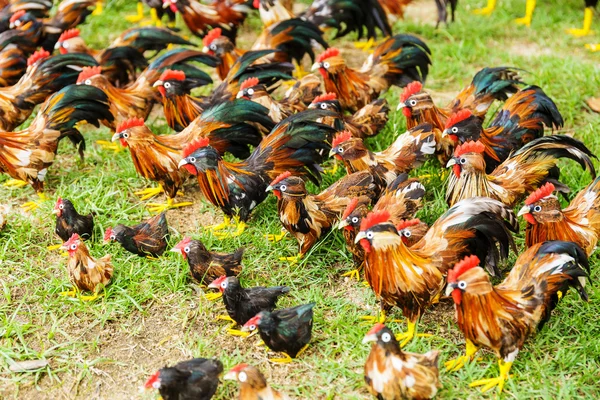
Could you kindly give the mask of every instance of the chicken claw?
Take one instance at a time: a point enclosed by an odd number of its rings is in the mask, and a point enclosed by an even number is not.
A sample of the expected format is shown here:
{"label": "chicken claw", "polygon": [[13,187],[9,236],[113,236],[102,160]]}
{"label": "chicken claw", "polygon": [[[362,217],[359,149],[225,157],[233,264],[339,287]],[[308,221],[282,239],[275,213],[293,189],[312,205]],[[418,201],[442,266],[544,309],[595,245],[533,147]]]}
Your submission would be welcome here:
{"label": "chicken claw", "polygon": [[57,244],[55,245],[51,245],[47,247],[47,250],[52,251],[54,251],[60,249],[62,246],[62,244]]}
{"label": "chicken claw", "polygon": [[273,242],[275,243],[280,241],[287,235],[288,231],[283,229],[282,229],[280,233],[281,234],[267,234],[266,236],[268,241]]}
{"label": "chicken claw", "polygon": [[156,213],[161,213],[170,209],[184,207],[193,205],[193,202],[188,202],[174,203],[174,199],[168,198],[166,203],[147,203],[148,211]]}
{"label": "chicken claw", "polygon": [[366,42],[355,42],[353,43],[355,48],[359,49],[365,52],[372,52],[374,47],[378,46],[381,42],[382,41],[377,41],[377,42],[372,38],[371,38]]}
{"label": "chicken claw", "polygon": [[303,255],[301,254],[297,254],[296,256],[288,257],[280,257],[279,260],[282,261],[286,261],[290,263],[291,264],[297,264],[303,257]]}
{"label": "chicken claw", "polygon": [[97,16],[102,15],[103,11],[103,0],[97,0],[96,5],[96,7],[92,13],[93,16]]}
{"label": "chicken claw", "polygon": [[484,393],[488,391],[494,387],[497,387],[498,394],[502,393],[505,382],[512,376],[508,374],[512,366],[512,362],[505,362],[502,360],[498,360],[500,372],[498,377],[494,378],[484,379],[474,381],[469,384],[469,388],[470,387],[484,386],[481,388],[481,392]]}
{"label": "chicken claw", "polygon": [[153,188],[149,188],[139,191],[133,193],[136,195],[141,196],[140,200],[146,200],[158,195],[164,192],[164,188],[160,185],[157,187]]}
{"label": "chicken claw", "polygon": [[360,280],[360,273],[358,269],[354,269],[352,270],[347,272],[341,275],[343,277],[348,277],[351,279],[356,279],[357,281]]}
{"label": "chicken claw", "polygon": [[422,334],[424,333],[418,334],[416,332],[416,323],[409,321],[407,321],[408,330],[405,332],[396,335],[396,340],[401,341],[399,340],[404,340],[400,343],[400,347],[403,347],[411,341],[415,336],[420,337],[431,337],[434,335],[428,334]]}
{"label": "chicken claw", "polygon": [[596,44],[588,43],[589,44],[585,44],[585,48],[592,52],[596,52],[600,51],[600,44]]}
{"label": "chicken claw", "polygon": [[39,208],[39,202],[47,201],[49,199],[48,198],[44,193],[40,192],[39,191],[38,196],[40,200],[36,202],[36,201],[27,202],[25,203],[21,206],[24,210],[25,211],[30,212],[38,208]]}
{"label": "chicken claw", "polygon": [[523,25],[527,27],[529,27],[531,26],[532,18],[527,16],[524,17],[515,19],[514,21],[516,24]]}
{"label": "chicken claw", "polygon": [[231,322],[235,324],[237,323],[229,316],[227,315],[220,315],[215,319],[219,320],[223,320]]}
{"label": "chicken claw", "polygon": [[125,18],[128,22],[135,23],[140,22],[144,17],[144,13],[143,4],[141,0],[137,2],[137,15],[133,15],[127,16]]}
{"label": "chicken claw", "polygon": [[[380,323],[385,323],[387,319],[387,316],[385,311],[381,310],[379,314],[380,315],[376,317],[374,316],[362,316],[358,318],[365,321],[367,321],[371,324]],[[392,319],[387,322],[401,322],[400,320],[396,319]]]}
{"label": "chicken claw", "polygon": [[112,150],[116,153],[120,152],[124,147],[123,147],[118,144],[103,140],[99,140],[95,142],[102,148],[106,150]]}
{"label": "chicken claw", "polygon": [[583,37],[594,34],[594,31],[587,29],[571,28],[573,29],[567,29],[567,33],[575,37]]}
{"label": "chicken claw", "polygon": [[231,225],[231,221],[230,217],[226,216],[224,216],[223,221],[222,223],[214,225],[204,227],[204,229],[213,231],[214,232],[220,231],[225,229]]}
{"label": "chicken claw", "polygon": [[276,363],[292,363],[293,361],[293,360],[287,353],[283,353],[285,357],[283,358],[277,358],[269,359],[269,361]]}
{"label": "chicken claw", "polygon": [[28,182],[20,180],[10,179],[3,184],[3,186],[7,187],[18,188],[24,187],[28,185]]}
{"label": "chicken claw", "polygon": [[71,297],[77,297],[78,291],[76,288],[73,288],[72,290],[61,292],[59,294],[60,296]]}
{"label": "chicken claw", "polygon": [[229,225],[235,227],[235,231],[233,232],[217,232],[216,231],[215,236],[220,239],[231,238],[240,236],[245,230],[247,225],[246,226],[245,222],[239,220],[239,217],[234,217],[234,223]]}
{"label": "chicken claw", "polygon": [[243,337],[245,338],[249,336],[251,334],[248,332],[244,332],[240,330],[234,329],[229,328],[228,330],[227,328],[227,332],[229,335]]}
{"label": "chicken claw", "polygon": [[96,293],[97,294],[95,294],[91,296],[83,295],[79,296],[80,301],[89,302],[93,301],[102,296],[100,293],[100,295]]}
{"label": "chicken claw", "polygon": [[205,296],[204,294],[205,299],[211,301],[215,301],[223,296],[221,292],[216,292],[214,293],[205,293]]}
{"label": "chicken claw", "polygon": [[323,172],[325,174],[334,175],[337,173],[338,169],[338,163],[334,161],[333,164],[334,165],[330,168],[324,169]]}
{"label": "chicken claw", "polygon": [[471,361],[478,350],[478,349],[470,340],[466,340],[466,348],[465,355],[457,357],[456,359],[450,360],[445,363],[446,370],[454,372],[460,370],[466,363]]}

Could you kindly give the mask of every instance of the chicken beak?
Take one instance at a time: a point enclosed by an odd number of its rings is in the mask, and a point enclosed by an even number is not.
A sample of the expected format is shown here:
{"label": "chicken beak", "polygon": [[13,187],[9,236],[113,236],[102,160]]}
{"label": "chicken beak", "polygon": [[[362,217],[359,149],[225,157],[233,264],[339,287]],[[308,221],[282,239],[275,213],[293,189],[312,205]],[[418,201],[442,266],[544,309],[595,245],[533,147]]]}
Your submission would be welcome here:
{"label": "chicken beak", "polygon": [[445,128],[442,132],[442,137],[446,137],[450,134],[448,134],[448,130],[446,129]]}
{"label": "chicken beak", "polygon": [[121,134],[120,133],[116,133],[112,136],[111,141],[114,142],[120,139],[121,138]]}
{"label": "chicken beak", "polygon": [[447,161],[446,168],[456,165],[456,160],[453,158],[451,158],[448,162]]}
{"label": "chicken beak", "polygon": [[239,91],[236,96],[237,99],[239,99],[243,97],[244,97],[243,91]]}
{"label": "chicken beak", "polygon": [[60,214],[60,210],[58,209],[53,209],[52,212],[52,214],[56,215]]}
{"label": "chicken beak", "polygon": [[397,107],[397,111],[398,111],[406,107],[406,104],[404,102],[400,102]]}
{"label": "chicken beak", "polygon": [[273,190],[274,188],[274,187],[270,185],[266,188],[265,192],[268,192]]}
{"label": "chicken beak", "polygon": [[359,243],[361,239],[366,239],[366,233],[361,231],[362,232],[359,232],[355,239],[355,243]]}
{"label": "chicken beak", "polygon": [[63,244],[59,249],[63,251],[68,251],[68,246],[67,246]]}
{"label": "chicken beak", "polygon": [[335,149],[331,149],[329,153],[329,157],[334,157],[337,153],[336,154]]}
{"label": "chicken beak", "polygon": [[170,249],[170,252],[179,253],[181,253],[181,250],[177,247],[172,247],[174,248]]}
{"label": "chicken beak", "polygon": [[223,377],[224,380],[237,380],[237,373],[234,371],[228,371]]}
{"label": "chicken beak", "polygon": [[526,205],[527,206],[523,206],[518,213],[517,216],[522,216],[530,213],[530,207]]}
{"label": "chicken beak", "polygon": [[342,229],[349,225],[347,221],[346,220],[342,220],[338,223],[337,228],[338,230]]}
{"label": "chicken beak", "polygon": [[446,296],[450,296],[454,290],[455,289],[458,287],[456,283],[448,283],[446,289],[445,294]]}
{"label": "chicken beak", "polygon": [[209,48],[206,46],[205,45],[202,49],[203,54],[204,53],[208,53],[209,52]]}
{"label": "chicken beak", "polygon": [[156,81],[153,85],[153,87],[156,87],[163,86],[163,81],[161,80]]}
{"label": "chicken beak", "polygon": [[61,48],[62,44],[61,42],[57,42],[54,47],[55,50],[57,50]]}
{"label": "chicken beak", "polygon": [[313,72],[319,69],[320,67],[321,69],[321,63],[317,63],[319,62],[312,64],[311,71]]}
{"label": "chicken beak", "polygon": [[169,1],[165,1],[163,4],[163,9],[165,9],[169,7],[170,7],[171,3]]}
{"label": "chicken beak", "polygon": [[371,342],[375,342],[378,340],[376,334],[368,334],[363,338],[362,343],[365,344]]}
{"label": "chicken beak", "polygon": [[207,288],[212,289],[220,289],[219,285],[217,283],[216,285],[214,281],[210,283],[207,287]]}
{"label": "chicken beak", "polygon": [[178,168],[180,168],[185,165],[189,164],[186,158],[182,159],[178,164]]}

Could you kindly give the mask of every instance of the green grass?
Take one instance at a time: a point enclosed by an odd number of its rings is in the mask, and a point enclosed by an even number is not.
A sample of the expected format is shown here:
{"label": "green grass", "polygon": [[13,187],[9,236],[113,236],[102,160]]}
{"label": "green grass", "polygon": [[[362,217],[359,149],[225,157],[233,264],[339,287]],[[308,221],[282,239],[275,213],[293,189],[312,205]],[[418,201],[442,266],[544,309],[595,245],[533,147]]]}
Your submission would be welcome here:
{"label": "green grass", "polygon": [[[90,246],[93,255],[113,254],[116,275],[101,299],[90,304],[58,296],[69,287],[64,258],[45,249],[58,240],[53,233],[52,200],[30,215],[19,211],[19,205],[35,197],[31,188],[0,191],[0,203],[14,207],[7,227],[0,235],[0,397],[17,398],[97,397],[102,398],[155,398],[155,393],[141,393],[139,388],[156,368],[195,356],[219,357],[228,368],[242,361],[259,366],[274,386],[295,397],[306,399],[368,399],[361,371],[370,347],[360,343],[369,326],[359,322],[362,315],[374,315],[378,307],[370,289],[339,276],[352,265],[340,233],[329,234],[300,265],[286,265],[277,258],[296,254],[296,242],[288,238],[278,244],[268,244],[263,235],[280,232],[274,197],[257,208],[243,237],[219,241],[201,228],[221,219],[221,212],[200,201],[195,182],[186,187],[186,198],[197,200],[195,207],[168,212],[173,245],[185,234],[203,240],[209,248],[226,252],[246,245],[242,279],[245,286],[289,284],[293,291],[279,303],[281,307],[316,301],[313,343],[307,352],[291,365],[270,365],[263,349],[255,347],[255,341],[225,336],[225,324],[213,319],[225,310],[220,302],[210,303],[202,298],[200,289],[190,279],[186,262],[171,252],[159,260],[147,260],[128,254],[117,245],[103,246],[100,239],[105,228],[118,223],[134,223],[149,215],[133,192],[150,184],[137,176],[127,152],[113,154],[93,146],[95,139],[110,137],[107,129],[86,131],[89,147],[85,163],[78,162],[71,146],[63,143],[57,160],[48,173],[47,192],[52,199],[61,196],[71,199],[80,211],[96,211],[96,239]],[[557,103],[566,121],[565,132],[584,140],[595,153],[599,152],[598,116],[587,111],[582,100],[596,94],[600,81],[596,65],[597,56],[582,48],[587,39],[574,39],[564,34],[565,28],[580,27],[583,11],[582,0],[539,1],[531,30],[511,24],[524,13],[524,1],[502,1],[491,19],[472,15],[469,10],[483,6],[484,0],[461,0],[456,23],[439,30],[412,17],[417,13],[433,21],[433,0],[424,0],[411,8],[407,20],[396,23],[395,32],[412,32],[426,39],[433,52],[433,66],[426,86],[442,103],[468,83],[476,71],[485,66],[510,65],[525,69],[524,80],[542,87]],[[514,377],[506,385],[504,397],[523,399],[600,398],[598,374],[600,355],[599,290],[590,286],[590,303],[581,302],[574,292],[565,297],[542,332],[529,339],[513,366]],[[452,307],[447,302],[424,314],[419,330],[435,334],[435,338],[418,338],[405,348],[410,351],[441,350],[442,362],[463,352],[463,339],[454,322]],[[497,374],[496,357],[488,352],[480,352],[481,359],[456,373],[440,372],[443,384],[438,399],[481,398],[479,392],[468,387],[469,381]],[[82,27],[82,34],[96,49],[106,45],[128,26],[121,16],[134,12],[135,2],[109,0],[105,14]],[[435,175],[428,183],[427,206],[418,216],[432,223],[444,210],[444,184],[439,178],[439,168],[431,162],[415,174],[431,173]],[[404,127],[404,117],[394,112],[385,131],[369,143],[376,149],[385,148]],[[8,368],[13,361],[48,359],[49,367],[29,373],[11,373]],[[570,164],[563,170],[564,180],[576,192],[590,181],[590,177]],[[259,25],[255,17],[242,31],[241,44],[251,44]],[[215,398],[231,399],[237,391],[236,384],[224,383]],[[399,91],[396,87],[385,96],[395,108]],[[598,260],[592,256],[592,282],[598,280]],[[163,120],[150,118],[151,125],[165,133]],[[404,324],[390,323],[394,332],[405,329]],[[337,179],[328,175],[323,187]],[[337,44],[348,48],[349,39]],[[524,248],[521,234],[516,242]]]}

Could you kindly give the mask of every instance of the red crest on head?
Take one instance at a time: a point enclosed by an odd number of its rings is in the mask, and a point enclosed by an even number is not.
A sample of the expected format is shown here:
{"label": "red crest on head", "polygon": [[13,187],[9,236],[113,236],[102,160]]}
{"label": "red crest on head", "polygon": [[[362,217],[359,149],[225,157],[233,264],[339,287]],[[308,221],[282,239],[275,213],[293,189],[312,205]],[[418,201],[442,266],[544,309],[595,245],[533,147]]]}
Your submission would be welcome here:
{"label": "red crest on head", "polygon": [[463,144],[458,146],[455,150],[454,156],[458,157],[467,153],[483,153],[485,150],[485,146],[479,141],[473,142],[475,141],[468,141]]}
{"label": "red crest on head", "polygon": [[312,104],[320,103],[320,102],[336,100],[337,99],[337,95],[335,93],[331,93],[331,92],[316,97],[312,102]]}
{"label": "red crest on head", "polygon": [[339,55],[340,53],[339,49],[331,47],[332,48],[329,48],[319,55],[316,61],[320,63],[329,58],[334,57]]}
{"label": "red crest on head", "polygon": [[182,154],[183,158],[186,158],[200,148],[202,148],[206,147],[210,144],[210,140],[206,137],[202,137],[194,141],[185,147]]}
{"label": "red crest on head", "polygon": [[63,32],[60,36],[58,40],[58,42],[62,42],[70,39],[75,37],[79,37],[80,35],[80,30],[76,28],[72,29],[70,29]]}
{"label": "red crest on head", "polygon": [[423,86],[421,82],[417,81],[416,81],[409,83],[404,89],[400,97],[400,102],[404,102],[411,96],[421,91]]}
{"label": "red crest on head", "polygon": [[149,389],[155,387],[153,386],[159,379],[159,377],[160,371],[158,371],[152,375],[147,381],[144,386],[145,386],[146,389]]}
{"label": "red crest on head", "polygon": [[30,66],[42,59],[46,58],[50,56],[50,54],[47,50],[40,49],[32,54],[28,59],[27,61],[27,65]]}
{"label": "red crest on head", "polygon": [[452,115],[447,121],[445,126],[445,130],[450,128],[456,124],[471,117],[472,116],[472,112],[471,111],[467,109],[463,109]]}
{"label": "red crest on head", "polygon": [[259,79],[255,77],[253,77],[245,80],[241,83],[240,90],[243,90],[252,87],[257,86],[259,83]]}
{"label": "red crest on head", "polygon": [[238,373],[242,371],[249,366],[245,363],[241,363],[233,367],[230,371],[231,372],[238,372]]}
{"label": "red crest on head", "polygon": [[332,148],[337,146],[349,140],[353,137],[350,131],[344,131],[339,133],[334,137],[334,138],[332,142]]}
{"label": "red crest on head", "polygon": [[385,328],[385,325],[382,323],[377,323],[368,331],[367,335],[372,335],[376,334],[380,331]]}
{"label": "red crest on head", "polygon": [[185,73],[183,71],[175,70],[170,70],[170,69],[163,72],[160,77],[159,80],[163,81],[174,80],[183,81],[187,78],[186,77]]}
{"label": "red crest on head", "polygon": [[261,319],[261,317],[259,313],[258,315],[257,315],[253,317],[244,324],[244,327],[250,327],[251,325],[255,325],[255,327],[257,326]]}
{"label": "red crest on head", "polygon": [[69,239],[68,241],[64,243],[64,246],[69,246],[80,240],[80,236],[76,233],[74,233]]}
{"label": "red crest on head", "polygon": [[406,220],[402,220],[396,227],[398,231],[399,231],[408,227],[414,226],[420,223],[421,222],[418,218],[416,219]]}
{"label": "red crest on head", "polygon": [[20,10],[16,12],[11,16],[9,22],[12,23],[16,21],[22,17],[27,12],[24,10]]}
{"label": "red crest on head", "polygon": [[525,201],[525,205],[530,205],[546,197],[551,195],[555,189],[555,186],[550,182],[548,182],[529,195]]}
{"label": "red crest on head", "polygon": [[102,67],[100,66],[96,66],[94,67],[84,67],[78,77],[77,82],[78,83],[84,82],[87,79],[100,74],[102,73]]}
{"label": "red crest on head", "polygon": [[270,186],[273,186],[292,175],[292,173],[288,171],[286,171],[276,177],[270,184]]}
{"label": "red crest on head", "polygon": [[175,248],[180,249],[182,249],[191,242],[192,239],[189,237],[184,237],[175,247]]}
{"label": "red crest on head", "polygon": [[106,229],[104,236],[104,241],[109,241],[110,239],[110,237],[113,233],[112,227],[111,229],[110,227]]}
{"label": "red crest on head", "polygon": [[215,28],[207,33],[203,39],[202,39],[204,46],[209,46],[212,42],[214,40],[222,36],[222,29],[220,28]]}
{"label": "red crest on head", "polygon": [[476,255],[472,255],[466,257],[455,265],[455,267],[448,272],[447,278],[448,282],[452,283],[456,282],[459,277],[468,270],[477,266],[481,263],[479,259]]}
{"label": "red crest on head", "polygon": [[358,198],[352,198],[351,200],[344,211],[343,215],[342,216],[342,220],[345,220],[356,208],[358,204],[359,200]]}
{"label": "red crest on head", "polygon": [[140,118],[135,118],[135,117],[127,120],[118,125],[116,129],[116,133],[120,133],[124,131],[133,127],[140,126],[144,126],[144,119]]}
{"label": "red crest on head", "polygon": [[381,210],[383,211],[378,211],[369,213],[366,218],[365,217],[361,223],[360,230],[364,231],[376,225],[389,221],[390,217],[390,213],[386,210]]}

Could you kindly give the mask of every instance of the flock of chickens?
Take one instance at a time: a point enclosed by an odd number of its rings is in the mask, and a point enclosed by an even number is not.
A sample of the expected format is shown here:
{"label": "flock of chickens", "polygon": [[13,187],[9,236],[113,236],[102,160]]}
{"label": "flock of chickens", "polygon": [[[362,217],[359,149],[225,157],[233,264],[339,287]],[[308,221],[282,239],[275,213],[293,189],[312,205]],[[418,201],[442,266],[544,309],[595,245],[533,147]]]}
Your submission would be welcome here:
{"label": "flock of chickens", "polygon": [[[429,46],[413,35],[392,33],[387,13],[401,14],[402,7],[390,0],[317,0],[300,16],[293,15],[292,2],[280,0],[226,0],[205,4],[195,0],[166,0],[152,7],[156,23],[164,10],[180,15],[193,34],[202,37],[203,49],[170,30],[157,27],[129,28],[104,50],[89,49],[77,28],[96,7],[96,0],[63,0],[50,17],[51,0],[13,0],[0,11],[0,105],[0,171],[12,178],[6,185],[16,187],[30,185],[45,202],[44,183],[62,139],[69,138],[83,159],[86,144],[80,128],[83,124],[104,125],[115,133],[100,145],[119,151],[118,143],[129,150],[137,174],[160,185],[140,192],[143,200],[164,193],[167,203],[148,203],[155,216],[134,226],[119,225],[106,229],[104,241],[117,241],[126,251],[153,259],[165,253],[170,238],[165,211],[191,205],[174,199],[189,180],[196,180],[204,199],[224,212],[224,223],[210,228],[221,238],[242,235],[254,209],[272,193],[277,199],[277,214],[284,229],[281,235],[269,235],[275,242],[288,233],[298,241],[299,253],[284,260],[297,263],[332,229],[341,229],[354,261],[354,277],[363,274],[381,304],[381,314],[362,342],[374,343],[363,370],[368,388],[378,399],[433,398],[439,388],[438,351],[415,355],[400,349],[417,335],[418,318],[446,295],[454,300],[457,322],[466,342],[466,355],[445,363],[453,372],[472,360],[480,347],[492,349],[499,359],[500,376],[471,383],[501,392],[515,358],[529,336],[547,322],[552,310],[572,286],[585,301],[588,258],[596,247],[600,226],[600,178],[596,178],[563,210],[556,193],[569,191],[559,180],[558,159],[572,159],[595,178],[594,156],[582,142],[567,135],[543,135],[564,125],[555,103],[538,86],[527,86],[513,67],[483,68],[446,107],[437,107],[423,85],[431,66]],[[185,237],[172,250],[187,259],[193,279],[219,293],[206,294],[209,299],[222,298],[232,325],[229,334],[244,336],[257,331],[267,348],[284,355],[273,362],[291,362],[310,345],[314,303],[277,310],[277,299],[289,292],[288,286],[244,288],[236,276],[242,271],[243,248],[232,254],[212,253],[200,241]],[[93,239],[94,215],[80,215],[70,200],[59,198],[55,205],[56,231],[68,256],[67,270],[75,289],[64,293],[88,301],[95,300],[114,275],[110,255],[94,259],[84,243]],[[158,390],[164,399],[210,399],[216,391],[224,365],[215,359],[193,359],[159,370],[145,385]],[[427,187],[409,173],[427,161],[448,169],[446,199],[449,209],[431,225],[414,218],[422,206]],[[373,153],[363,140],[377,135],[388,122],[389,104],[379,96],[393,86],[402,87],[398,105],[409,127],[385,150]],[[337,38],[352,32],[370,39],[384,35],[359,70],[348,67],[343,51],[329,46],[322,33],[334,29]],[[288,399],[268,385],[258,368],[240,363],[223,376],[240,383],[240,399]],[[236,30],[256,8],[265,28],[249,51],[236,47]],[[493,286],[489,277],[502,277],[501,268],[510,251],[518,252],[512,237],[519,230],[517,215],[526,219],[526,247],[502,283]],[[319,185],[328,156],[342,163],[348,174],[316,195],[307,191],[306,180]],[[173,134],[155,135],[144,122],[158,103]],[[407,321],[407,332],[395,335],[383,323],[393,307],[400,308]],[[208,96],[192,96],[192,89],[212,83],[214,75],[221,79]],[[305,74],[302,60],[311,58],[313,74]],[[29,127],[15,131],[40,106]],[[11,216],[0,208],[0,229]],[[488,111],[494,103],[502,104],[492,117]],[[32,201],[24,206],[33,211],[38,203]]]}

